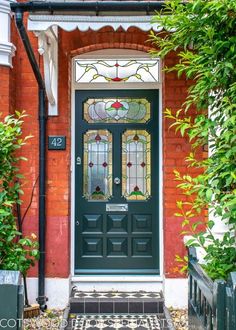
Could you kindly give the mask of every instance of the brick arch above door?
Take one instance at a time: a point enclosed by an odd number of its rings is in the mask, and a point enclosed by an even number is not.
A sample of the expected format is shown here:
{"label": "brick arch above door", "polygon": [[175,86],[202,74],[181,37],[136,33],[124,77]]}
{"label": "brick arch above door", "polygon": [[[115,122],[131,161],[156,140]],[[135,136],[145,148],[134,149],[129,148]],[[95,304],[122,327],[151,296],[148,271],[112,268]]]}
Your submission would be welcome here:
{"label": "brick arch above door", "polygon": [[133,27],[125,31],[120,27],[116,32],[110,27],[104,27],[98,31],[94,31],[90,30],[84,32],[77,30],[69,32],[59,30],[59,43],[61,44],[62,50],[66,56],[74,56],[77,54],[81,54],[100,49],[115,48],[134,49],[144,51],[146,51],[151,48],[151,43],[147,41],[150,40],[149,33]]}
{"label": "brick arch above door", "polygon": [[123,49],[128,50],[126,49],[133,50],[134,50],[147,53],[151,48],[151,47],[140,44],[135,43],[131,43],[113,42],[108,43],[104,42],[106,43],[101,43],[93,44],[76,49],[70,52],[70,56],[73,57],[74,57],[77,55],[79,55],[92,52],[94,51],[110,49]]}

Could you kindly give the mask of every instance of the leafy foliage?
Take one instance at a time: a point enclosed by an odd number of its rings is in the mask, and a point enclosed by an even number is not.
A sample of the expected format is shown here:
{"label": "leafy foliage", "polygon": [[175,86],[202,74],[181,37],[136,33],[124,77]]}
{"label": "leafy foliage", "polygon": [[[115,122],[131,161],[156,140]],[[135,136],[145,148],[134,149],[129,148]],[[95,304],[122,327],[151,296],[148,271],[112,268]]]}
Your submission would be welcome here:
{"label": "leafy foliage", "polygon": [[[201,175],[182,175],[177,171],[175,171],[176,180],[179,182],[178,186],[184,194],[188,197],[188,201],[177,201],[179,212],[175,214],[183,219],[182,226],[184,235],[190,234],[193,238],[187,242],[187,246],[201,246],[206,252],[204,268],[212,278],[227,278],[228,273],[236,269],[235,228],[236,224],[236,33],[236,0],[189,0],[183,4],[180,0],[166,1],[164,10],[155,16],[154,21],[163,26],[164,30],[156,35],[152,32],[151,39],[158,50],[152,51],[153,55],[163,58],[171,52],[176,51],[179,60],[177,64],[171,67],[165,68],[166,72],[177,72],[178,76],[184,75],[193,82],[188,91],[188,95],[182,107],[176,112],[166,108],[166,117],[173,120],[172,127],[183,136],[187,136],[191,144],[191,154],[185,159],[189,167],[201,170]],[[229,230],[221,240],[212,234],[215,219],[219,219],[228,225]],[[207,160],[199,157],[200,151],[207,144],[209,148],[209,154]],[[201,220],[202,211],[208,209],[210,220],[206,221]],[[194,108],[197,114],[192,115]]]}
{"label": "leafy foliage", "polygon": [[16,112],[16,116],[7,116],[4,120],[0,122],[0,269],[13,270],[19,270],[24,274],[26,273],[30,266],[34,264],[34,260],[38,257],[37,243],[33,234],[31,238],[25,237],[18,231],[16,223],[15,210],[16,205],[21,203],[18,196],[23,193],[20,186],[19,179],[23,178],[18,169],[17,164],[20,160],[25,160],[24,157],[17,156],[17,151],[25,144],[28,137],[24,138],[21,138],[24,113]]}

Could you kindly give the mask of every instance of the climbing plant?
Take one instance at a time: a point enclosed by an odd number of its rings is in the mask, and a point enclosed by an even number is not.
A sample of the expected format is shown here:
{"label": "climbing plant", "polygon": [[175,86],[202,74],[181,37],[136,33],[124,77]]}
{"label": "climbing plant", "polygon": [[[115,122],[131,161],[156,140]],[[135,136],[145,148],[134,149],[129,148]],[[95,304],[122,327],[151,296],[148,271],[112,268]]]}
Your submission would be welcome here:
{"label": "climbing plant", "polygon": [[22,125],[25,114],[23,113],[16,112],[14,116],[12,115],[7,116],[0,121],[0,269],[11,270],[19,270],[25,275],[30,266],[34,264],[34,260],[38,257],[37,243],[33,234],[32,237],[23,237],[22,233],[18,231],[16,216],[16,205],[22,203],[18,196],[23,193],[19,181],[23,179],[23,177],[19,172],[19,161],[26,160],[24,157],[16,155],[18,151],[26,142],[29,137],[22,138]]}
{"label": "climbing plant", "polygon": [[[163,27],[163,31],[156,34],[151,32],[151,39],[156,48],[151,55],[163,58],[171,52],[176,52],[178,59],[178,63],[163,70],[167,72],[176,72],[178,76],[185,75],[187,79],[191,79],[192,83],[188,91],[188,95],[181,108],[177,112],[170,109],[165,110],[166,117],[172,120],[171,128],[173,128],[183,136],[187,136],[191,146],[191,151],[186,160],[189,168],[198,168],[201,174],[191,176],[190,171],[182,176],[176,168],[175,175],[179,188],[189,199],[177,201],[178,211],[175,216],[182,218],[183,235],[192,235],[186,245],[204,248],[205,255],[204,267],[211,278],[227,278],[228,273],[236,269],[235,228],[236,224],[236,33],[236,0],[191,0],[184,2],[177,0],[166,1],[163,10],[155,15],[153,21]],[[215,236],[212,231],[216,220],[224,222],[229,229],[221,238]],[[208,147],[208,158],[204,159],[198,156],[207,145]],[[208,209],[208,220],[202,219],[202,211]],[[183,257],[177,256],[180,262],[184,261]]]}

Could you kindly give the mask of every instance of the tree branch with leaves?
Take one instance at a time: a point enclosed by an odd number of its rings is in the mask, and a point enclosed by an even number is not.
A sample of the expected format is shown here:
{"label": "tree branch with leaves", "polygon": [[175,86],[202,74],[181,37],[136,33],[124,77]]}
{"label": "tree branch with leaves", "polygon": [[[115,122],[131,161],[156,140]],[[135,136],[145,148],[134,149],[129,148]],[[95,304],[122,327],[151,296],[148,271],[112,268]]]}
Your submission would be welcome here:
{"label": "tree branch with leaves", "polygon": [[16,219],[16,205],[21,204],[21,200],[19,198],[20,194],[23,194],[19,180],[23,180],[23,176],[19,171],[18,165],[21,160],[26,160],[26,158],[18,155],[20,149],[26,142],[29,137],[22,138],[22,130],[23,120],[26,115],[23,113],[16,112],[15,115],[6,116],[0,123],[0,269],[9,270],[18,270],[25,275],[30,267],[38,257],[38,245],[35,234],[30,237],[23,237],[23,233],[18,230]]}
{"label": "tree branch with leaves", "polygon": [[[191,152],[186,159],[190,170],[188,174],[182,175],[175,169],[175,176],[180,190],[188,197],[188,201],[178,201],[177,206],[179,210],[175,216],[182,218],[183,235],[189,234],[193,237],[187,242],[187,246],[202,247],[206,254],[204,267],[212,279],[219,278],[227,278],[229,272],[236,270],[235,230],[236,226],[236,33],[236,0],[190,0],[184,3],[179,0],[165,1],[165,8],[152,19],[164,29],[157,34],[151,32],[151,39],[156,48],[151,52],[153,56],[164,58],[171,52],[176,52],[178,59],[178,63],[171,67],[164,67],[165,73],[176,72],[178,76],[184,75],[193,82],[188,90],[188,96],[180,109],[176,112],[166,108],[165,116],[174,122],[170,125],[183,136],[187,136],[191,147]],[[216,218],[227,224],[229,230],[220,239],[212,233]],[[199,152],[206,144],[209,149],[209,154],[207,159],[198,158]],[[209,217],[207,221],[201,219],[201,214],[204,209],[208,209]],[[201,169],[201,174],[195,176],[191,175],[191,168]],[[193,107],[197,110],[194,116],[190,111]],[[176,256],[180,260],[184,261],[180,256]],[[201,229],[203,224],[205,229]]]}

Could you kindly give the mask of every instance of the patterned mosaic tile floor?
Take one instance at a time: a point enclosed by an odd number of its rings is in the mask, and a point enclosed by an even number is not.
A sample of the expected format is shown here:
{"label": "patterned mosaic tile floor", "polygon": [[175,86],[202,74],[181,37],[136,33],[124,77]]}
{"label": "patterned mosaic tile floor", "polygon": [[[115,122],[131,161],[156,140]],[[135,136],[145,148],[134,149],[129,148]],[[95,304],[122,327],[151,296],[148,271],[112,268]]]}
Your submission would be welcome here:
{"label": "patterned mosaic tile floor", "polygon": [[73,320],[71,328],[73,330],[101,330],[99,329],[108,330],[127,330],[129,329],[144,330],[146,329],[153,330],[159,329],[157,330],[166,329],[162,325],[162,320],[159,319],[157,315],[131,315],[122,314],[118,315],[79,315]]}
{"label": "patterned mosaic tile floor", "polygon": [[72,293],[70,300],[70,312],[78,314],[123,314],[127,313],[128,314],[163,313],[164,299],[161,292],[146,292],[142,291],[136,292],[119,292],[115,291],[103,292],[82,292],[73,288]]}
{"label": "patterned mosaic tile floor", "polygon": [[71,295],[69,308],[70,314],[67,330],[97,330],[101,329],[108,330],[127,330],[131,329],[142,330],[148,329],[153,330],[163,330],[168,329],[167,325],[167,321],[164,315],[164,300],[162,292],[146,292],[142,291],[136,292],[119,292],[115,291],[103,292],[90,291],[90,292],[79,291],[77,287],[73,287]]}
{"label": "patterned mosaic tile floor", "polygon": [[141,292],[143,291],[137,292],[88,292],[84,292],[78,291],[74,288],[73,296],[74,298],[83,299],[94,299],[92,298],[101,299],[128,299],[158,299],[162,298],[162,296],[160,292]]}

